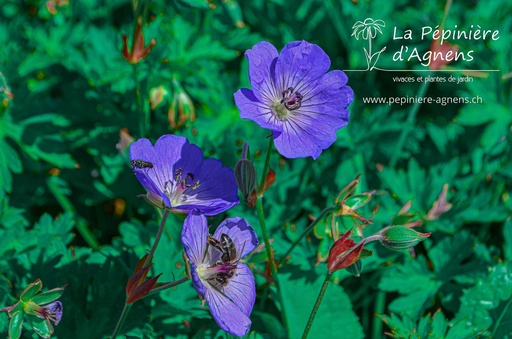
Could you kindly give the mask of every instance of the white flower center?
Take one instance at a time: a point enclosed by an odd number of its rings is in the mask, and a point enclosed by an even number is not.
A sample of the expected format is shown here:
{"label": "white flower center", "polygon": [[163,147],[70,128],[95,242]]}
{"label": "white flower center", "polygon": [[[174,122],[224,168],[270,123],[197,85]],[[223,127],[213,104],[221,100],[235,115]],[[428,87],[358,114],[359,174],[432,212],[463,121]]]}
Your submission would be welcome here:
{"label": "white flower center", "polygon": [[301,102],[303,97],[298,91],[294,91],[294,87],[290,87],[282,92],[282,99],[278,101],[274,102],[274,103],[271,107],[272,111],[278,119],[282,121],[286,121],[288,116],[292,113],[290,112],[301,107]]}
{"label": "white flower center", "polygon": [[171,206],[175,207],[181,205],[185,203],[187,199],[187,195],[190,191],[195,189],[200,186],[200,182],[198,179],[194,184],[194,175],[191,173],[187,173],[183,179],[182,168],[175,170],[175,176],[174,180],[167,181],[164,188],[164,194],[170,199]]}

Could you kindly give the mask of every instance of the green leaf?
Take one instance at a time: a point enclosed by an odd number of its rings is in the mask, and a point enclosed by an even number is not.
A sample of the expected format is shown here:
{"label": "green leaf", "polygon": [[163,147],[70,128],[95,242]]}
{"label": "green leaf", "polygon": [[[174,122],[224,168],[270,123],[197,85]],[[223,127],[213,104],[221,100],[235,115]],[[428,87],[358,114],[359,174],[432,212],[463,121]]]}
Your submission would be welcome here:
{"label": "green leaf", "polygon": [[22,330],[23,323],[24,317],[24,312],[20,311],[13,314],[9,324],[9,339],[16,339],[20,338]]}
{"label": "green leaf", "polygon": [[0,114],[0,198],[4,197],[4,192],[12,192],[12,177],[11,173],[21,173],[22,167],[20,157],[7,141],[7,138],[11,138],[18,142],[21,137],[22,129],[13,122],[8,112]]}
{"label": "green leaf", "polygon": [[182,4],[193,8],[204,9],[209,9],[209,3],[205,0],[178,0],[178,2]]}
{"label": "green leaf", "polygon": [[420,339],[424,338],[441,339],[474,338],[469,328],[463,326],[463,324],[450,325],[442,312],[438,309],[433,315],[429,314],[423,317],[417,322],[406,316],[400,316],[396,314],[381,316],[379,317],[390,327],[393,338],[397,338]]}
{"label": "green leaf", "polygon": [[454,279],[458,279],[466,283],[473,282],[477,277],[476,273],[481,269],[475,260],[469,261],[468,259],[474,255],[469,249],[473,249],[477,246],[483,245],[477,245],[475,237],[465,230],[450,237],[444,237],[431,248],[428,253],[434,267],[434,270],[440,280],[447,281]]}
{"label": "green leaf", "polygon": [[32,298],[31,301],[39,305],[44,305],[49,303],[61,297],[64,292],[64,288],[55,288],[48,291],[40,293]]}
{"label": "green leaf", "polygon": [[30,315],[27,316],[27,321],[32,327],[32,328],[40,337],[45,338],[50,338],[50,337],[53,332],[53,328],[49,320],[45,319],[42,319],[36,316]]}
{"label": "green leaf", "polygon": [[253,322],[251,330],[263,334],[268,335],[272,338],[280,339],[282,338],[286,338],[286,332],[282,324],[278,318],[268,313],[256,311],[252,311],[251,318]]}
{"label": "green leaf", "polygon": [[442,283],[436,279],[434,274],[429,270],[424,257],[420,257],[415,260],[411,258],[407,259],[404,264],[396,264],[388,268],[385,272],[379,284],[379,288],[385,291],[396,292],[402,295],[394,300],[389,304],[390,311],[408,315],[413,318],[419,316],[428,307]]}
{"label": "green leaf", "polygon": [[508,218],[505,222],[503,228],[503,237],[505,245],[504,248],[505,255],[504,256],[509,262],[512,261],[512,219]]}
{"label": "green leaf", "polygon": [[[287,266],[280,271],[280,276],[281,290],[291,338],[300,338],[304,330],[324,280],[323,274],[317,272],[326,270],[324,266],[322,270],[300,270],[296,267]],[[358,318],[352,309],[350,300],[341,287],[331,282],[328,286],[322,302],[309,334],[311,338],[323,338],[327,332],[332,338],[363,338],[363,332]]]}
{"label": "green leaf", "polygon": [[39,279],[29,285],[23,292],[21,295],[20,299],[24,302],[30,301],[41,289],[42,287],[42,283]]}
{"label": "green leaf", "polygon": [[488,275],[484,278],[478,280],[475,286],[466,290],[461,298],[461,305],[454,321],[464,321],[471,329],[473,334],[484,335],[488,330],[492,330],[493,337],[497,337],[496,333],[503,334],[502,338],[507,336],[512,336],[512,323],[509,321],[511,313],[512,283],[512,262],[499,264],[491,268]]}

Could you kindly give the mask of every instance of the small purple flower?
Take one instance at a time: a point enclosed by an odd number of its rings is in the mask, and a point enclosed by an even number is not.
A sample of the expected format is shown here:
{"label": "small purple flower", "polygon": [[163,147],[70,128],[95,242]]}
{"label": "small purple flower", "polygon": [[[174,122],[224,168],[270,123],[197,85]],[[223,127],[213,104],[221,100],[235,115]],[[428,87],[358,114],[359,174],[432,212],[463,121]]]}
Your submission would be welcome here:
{"label": "small purple flower", "polygon": [[227,219],[220,224],[213,236],[209,236],[206,217],[195,209],[189,214],[184,223],[181,240],[191,265],[191,272],[193,285],[202,298],[206,300],[214,319],[223,330],[233,335],[241,337],[249,331],[251,324],[250,316],[255,300],[256,295],[254,278],[249,268],[246,264],[239,262],[240,258],[249,253],[259,244],[254,230],[244,219],[236,217]]}
{"label": "small purple flower", "polygon": [[40,317],[45,319],[50,320],[56,325],[59,323],[62,317],[63,306],[61,302],[59,301],[54,301],[42,307],[42,311],[41,312]]}
{"label": "small purple flower", "polygon": [[187,213],[196,208],[208,216],[216,215],[234,206],[239,203],[237,188],[233,171],[227,167],[223,167],[221,162],[216,159],[204,159],[201,149],[195,145],[189,143],[185,137],[173,135],[164,135],[157,140],[154,147],[148,139],[139,139],[131,145],[130,152],[131,163],[136,177],[148,191],[146,197],[149,202],[160,208],[167,208],[174,212]]}
{"label": "small purple flower", "polygon": [[268,42],[260,42],[245,53],[249,61],[249,76],[252,89],[241,89],[235,93],[235,101],[241,113],[242,118],[252,120],[262,127],[272,130],[276,148],[284,157],[293,158],[312,156],[314,160],[336,140],[336,131],[348,124],[349,116],[348,106],[354,98],[352,89],[346,85],[348,78],[342,71],[337,70],[326,73],[330,66],[330,60],[326,53],[318,46],[304,41],[296,41],[287,44],[279,55],[276,48]]}

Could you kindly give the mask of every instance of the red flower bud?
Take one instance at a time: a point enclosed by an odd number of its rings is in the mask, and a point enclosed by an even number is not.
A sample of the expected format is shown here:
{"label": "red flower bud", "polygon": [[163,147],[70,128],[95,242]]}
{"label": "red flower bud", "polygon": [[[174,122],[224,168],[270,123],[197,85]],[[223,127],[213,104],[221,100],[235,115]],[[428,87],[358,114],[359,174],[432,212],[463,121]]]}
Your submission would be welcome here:
{"label": "red flower bud", "polygon": [[123,56],[128,62],[132,64],[136,64],[148,56],[151,50],[156,44],[156,40],[154,39],[151,40],[149,45],[145,47],[144,44],[144,36],[142,30],[142,19],[141,17],[137,20],[137,24],[132,41],[132,50],[130,51],[127,43],[128,37],[125,35],[122,36],[123,40],[123,48],[122,52]]}
{"label": "red flower bud", "polygon": [[363,241],[357,244],[353,240],[349,239],[352,229],[344,234],[334,243],[329,252],[328,261],[328,268],[331,273],[336,271],[347,267],[355,263],[359,258],[363,249],[364,243]]}
{"label": "red flower bud", "polygon": [[144,265],[147,255],[145,255],[138,263],[132,276],[128,281],[126,286],[127,304],[130,304],[140,299],[152,290],[161,274],[158,275],[146,281],[147,273],[148,275],[151,265],[144,267]]}

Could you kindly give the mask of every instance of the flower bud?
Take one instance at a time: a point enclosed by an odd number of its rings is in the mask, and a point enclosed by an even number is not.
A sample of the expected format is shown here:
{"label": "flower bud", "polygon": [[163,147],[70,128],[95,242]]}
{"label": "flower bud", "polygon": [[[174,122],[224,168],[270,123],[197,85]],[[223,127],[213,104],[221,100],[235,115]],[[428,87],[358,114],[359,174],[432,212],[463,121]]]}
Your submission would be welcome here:
{"label": "flower bud", "polygon": [[380,240],[383,245],[388,248],[396,251],[406,249],[413,247],[423,240],[429,237],[431,233],[419,233],[412,229],[402,225],[397,225],[395,226],[390,226],[385,228],[380,232],[381,238]]}
{"label": "flower bud", "polygon": [[271,168],[270,167],[264,181],[262,191],[257,193],[258,187],[255,187],[255,188],[250,195],[246,201],[247,205],[251,208],[254,208],[257,199],[259,194],[263,195],[263,193],[269,189],[275,182],[276,178],[276,172]]}
{"label": "flower bud", "polygon": [[335,200],[337,207],[335,211],[335,216],[347,216],[352,217],[357,224],[358,220],[364,224],[371,224],[373,217],[369,218],[363,216],[358,213],[357,210],[366,205],[371,199],[375,191],[365,192],[360,194],[352,195],[352,192],[356,189],[359,184],[360,180],[360,175],[359,175],[351,182],[340,192]]}
{"label": "flower bud", "polygon": [[56,300],[63,294],[65,286],[42,292],[42,281],[38,279],[24,290],[19,299],[14,305],[0,309],[0,311],[6,311],[8,315],[11,319],[9,325],[9,338],[20,338],[24,320],[26,320],[31,327],[40,337],[49,338],[54,331],[51,321],[57,326],[62,317],[63,306],[61,302]]}
{"label": "flower bud", "polygon": [[437,219],[443,214],[447,212],[452,208],[452,204],[447,201],[448,184],[444,184],[441,192],[438,198],[434,203],[432,208],[431,209],[428,213],[426,217],[427,220],[433,220]]}
{"label": "flower bud", "polygon": [[328,268],[331,273],[336,271],[347,267],[355,263],[359,258],[363,249],[364,242],[363,241],[357,244],[353,240],[349,239],[352,229],[344,234],[334,243],[329,252],[328,261]]}
{"label": "flower bud", "polygon": [[173,81],[174,89],[174,93],[173,100],[170,107],[168,111],[168,118],[170,126],[174,129],[178,129],[187,121],[194,122],[196,117],[193,102],[179,83],[179,82],[175,80]]}
{"label": "flower bud", "polygon": [[248,145],[249,144],[245,143],[241,159],[236,163],[234,170],[235,178],[238,186],[246,202],[256,186],[256,171],[254,166],[252,162],[246,158],[247,153]]}
{"label": "flower bud", "polygon": [[142,298],[154,288],[161,274],[158,275],[146,281],[147,274],[148,274],[152,264],[144,267],[147,256],[146,254],[138,263],[131,278],[128,281],[126,286],[127,304],[130,304]]}
{"label": "flower bud", "polygon": [[49,0],[47,1],[46,2],[46,8],[51,15],[56,15],[58,11],[57,12],[57,7],[69,6],[69,0]]}
{"label": "flower bud", "polygon": [[128,44],[128,37],[125,35],[122,36],[123,40],[123,47],[122,54],[125,60],[132,64],[136,64],[148,56],[151,50],[156,44],[156,40],[154,39],[151,40],[149,45],[144,46],[144,36],[142,30],[142,17],[138,18],[135,30],[132,41],[132,48],[130,51]]}
{"label": "flower bud", "polygon": [[159,87],[152,88],[149,93],[149,97],[150,107],[151,110],[155,110],[163,101],[168,94],[168,90],[163,86],[159,86]]}

